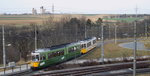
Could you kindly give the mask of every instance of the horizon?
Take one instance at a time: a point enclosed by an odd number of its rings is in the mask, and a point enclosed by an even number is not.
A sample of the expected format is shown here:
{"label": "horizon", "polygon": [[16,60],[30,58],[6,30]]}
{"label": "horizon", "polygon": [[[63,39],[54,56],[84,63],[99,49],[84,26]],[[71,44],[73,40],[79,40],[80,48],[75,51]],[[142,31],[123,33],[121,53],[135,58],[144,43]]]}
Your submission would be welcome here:
{"label": "horizon", "polygon": [[64,14],[68,13],[66,14],[135,14],[136,6],[137,8],[137,13],[140,14],[150,14],[150,8],[148,7],[150,2],[149,0],[112,0],[114,1],[107,0],[103,1],[105,0],[75,0],[77,1],[69,0],[36,0],[29,0],[31,1],[23,0],[12,0],[14,1],[7,0],[3,0],[5,1],[1,1],[0,6],[0,10],[1,8],[0,14],[5,14],[3,13],[10,14],[16,14],[31,13],[32,8],[35,8],[39,14],[40,10],[40,7],[43,6],[48,12],[52,13],[52,7],[54,4],[54,8],[55,12],[54,13]]}

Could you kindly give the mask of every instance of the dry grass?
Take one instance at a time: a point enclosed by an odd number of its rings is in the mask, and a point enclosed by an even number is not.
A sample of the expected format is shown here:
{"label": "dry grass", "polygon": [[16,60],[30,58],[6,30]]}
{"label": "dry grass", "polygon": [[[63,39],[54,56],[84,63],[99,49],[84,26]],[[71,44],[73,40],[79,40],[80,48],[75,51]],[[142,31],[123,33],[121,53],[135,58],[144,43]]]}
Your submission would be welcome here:
{"label": "dry grass", "polygon": [[[122,57],[126,57],[133,56],[133,50],[131,49],[123,48],[119,46],[118,45],[118,44],[111,43],[109,44],[108,44],[104,46],[104,50],[105,56],[103,57],[107,58],[111,58]],[[101,54],[101,48],[100,47],[94,50],[93,51],[82,58],[80,59],[96,59],[100,58]],[[137,56],[139,56],[150,55],[150,51],[137,51]]]}
{"label": "dry grass", "polygon": [[[147,74],[140,74],[136,76],[150,76],[150,73],[145,73]],[[132,76],[132,75],[131,74],[131,76]]]}
{"label": "dry grass", "polygon": [[21,60],[16,63],[17,64],[23,64],[27,63],[23,60]]}
{"label": "dry grass", "polygon": [[0,20],[0,24],[9,24],[16,25],[27,24],[34,23],[41,24],[43,20]]}
{"label": "dry grass", "polygon": [[146,48],[150,48],[150,43],[146,43],[144,44]]}
{"label": "dry grass", "polygon": [[145,46],[145,47],[149,49],[150,47],[150,37],[146,38],[145,36],[143,41],[142,39],[141,42],[143,42]]}
{"label": "dry grass", "polygon": [[[42,24],[44,20],[45,20],[49,17],[53,15],[7,15],[9,16],[4,15],[0,15],[0,24],[20,24],[18,25],[23,24],[28,24],[33,23]],[[80,18],[84,16],[86,19],[92,19],[90,20],[95,21],[99,18],[102,18],[104,16],[111,16],[109,14],[105,14],[95,15],[89,15],[75,14],[61,14],[63,15],[59,14],[61,15],[54,15],[55,19],[53,20],[58,21],[60,20],[64,17],[71,17],[71,18],[75,17]]]}

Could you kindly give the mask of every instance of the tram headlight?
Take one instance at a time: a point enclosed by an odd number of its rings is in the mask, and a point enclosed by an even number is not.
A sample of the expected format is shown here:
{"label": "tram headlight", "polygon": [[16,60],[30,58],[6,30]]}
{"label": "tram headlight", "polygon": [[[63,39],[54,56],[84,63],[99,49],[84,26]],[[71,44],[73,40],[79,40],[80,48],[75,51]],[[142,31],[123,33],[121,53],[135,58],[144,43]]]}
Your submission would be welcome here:
{"label": "tram headlight", "polygon": [[31,62],[31,67],[38,67],[39,66],[39,62]]}

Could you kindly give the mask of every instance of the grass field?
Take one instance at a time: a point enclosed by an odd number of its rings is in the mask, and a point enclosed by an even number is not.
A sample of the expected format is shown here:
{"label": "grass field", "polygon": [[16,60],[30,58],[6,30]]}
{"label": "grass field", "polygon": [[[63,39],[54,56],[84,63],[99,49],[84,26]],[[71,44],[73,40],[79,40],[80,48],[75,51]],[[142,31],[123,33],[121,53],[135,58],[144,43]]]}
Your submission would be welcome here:
{"label": "grass field", "polygon": [[[53,15],[0,15],[0,24],[28,24],[33,23],[42,24],[44,20],[45,20],[49,17]],[[102,17],[107,16],[115,16],[112,14],[56,14],[58,15],[54,15],[55,20],[58,21],[64,17],[68,17],[72,18],[75,17],[79,18],[84,17],[87,19],[91,19],[94,23],[98,18],[102,18],[104,19],[105,22],[105,20],[107,21],[114,22],[121,21],[128,22],[132,22],[138,19],[139,20],[144,19],[142,18],[104,18]]]}
{"label": "grass field", "polygon": [[[107,58],[111,58],[122,57],[126,57],[133,56],[133,50],[131,49],[121,48],[123,47],[118,46],[118,44],[110,43],[111,44],[107,44],[104,46],[104,50],[105,56],[103,57]],[[100,47],[94,50],[90,53],[89,53],[85,56],[82,58],[80,59],[99,59],[101,56],[101,48]],[[137,56],[139,56],[150,55],[150,51],[137,51]]]}
{"label": "grass field", "polygon": [[150,37],[146,38],[145,36],[143,41],[142,39],[141,42],[143,42],[146,48],[150,49]]}
{"label": "grass field", "polygon": [[140,20],[145,18],[102,18],[105,20],[112,20],[119,21],[128,22],[132,22],[136,20]]}
{"label": "grass field", "polygon": [[[0,15],[0,24],[28,24],[33,23],[42,24],[44,20],[45,20],[49,17],[53,15]],[[58,15],[54,15],[55,20],[57,20],[57,21],[64,17],[71,17],[71,18],[75,17],[80,18],[84,16],[86,19],[92,19],[90,20],[95,21],[99,18],[102,18],[104,16],[112,16],[108,14],[56,14]]]}
{"label": "grass field", "polygon": [[48,17],[43,16],[45,17],[38,15],[40,16],[28,15],[0,15],[0,24],[26,24],[35,23],[39,24],[42,23],[43,19]]}
{"label": "grass field", "polygon": [[[136,76],[150,76],[150,73],[146,73],[144,74],[139,74]],[[133,76],[132,74],[131,76]]]}
{"label": "grass field", "polygon": [[[20,24],[24,25],[22,24],[28,24],[33,23],[40,24],[44,23],[42,22],[46,20],[51,16],[54,16],[52,15],[0,15],[0,24],[18,24],[16,25]],[[82,17],[79,15],[55,15],[54,18],[54,20],[58,21],[59,20],[63,17],[67,16],[70,17],[68,16],[73,17]]]}

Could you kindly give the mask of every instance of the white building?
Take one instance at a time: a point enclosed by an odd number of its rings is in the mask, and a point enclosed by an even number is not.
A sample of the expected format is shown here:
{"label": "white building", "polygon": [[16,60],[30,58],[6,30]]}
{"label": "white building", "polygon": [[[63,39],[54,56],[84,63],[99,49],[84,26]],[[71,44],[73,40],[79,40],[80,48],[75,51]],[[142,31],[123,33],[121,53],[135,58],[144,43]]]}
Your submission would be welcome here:
{"label": "white building", "polygon": [[46,8],[45,10],[43,6],[41,6],[40,9],[41,14],[45,14],[46,10]]}
{"label": "white building", "polygon": [[32,14],[35,15],[37,15],[37,13],[36,9],[33,8],[32,10]]}

